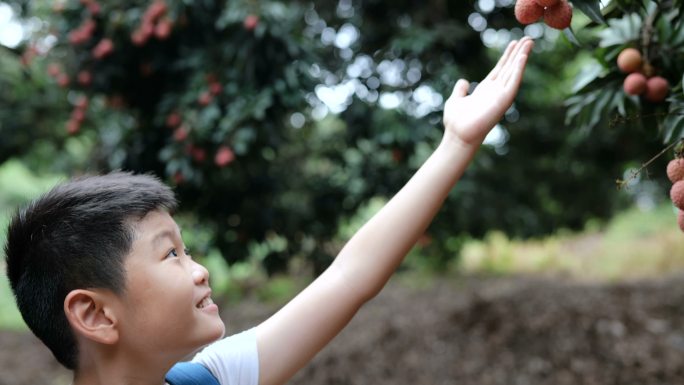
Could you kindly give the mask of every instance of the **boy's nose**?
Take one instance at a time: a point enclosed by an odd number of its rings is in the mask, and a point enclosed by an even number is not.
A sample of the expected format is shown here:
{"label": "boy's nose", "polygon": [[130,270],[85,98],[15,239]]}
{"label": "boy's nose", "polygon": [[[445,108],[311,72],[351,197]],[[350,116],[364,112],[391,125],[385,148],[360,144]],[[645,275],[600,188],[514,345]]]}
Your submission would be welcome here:
{"label": "boy's nose", "polygon": [[207,284],[208,282],[209,277],[209,273],[207,269],[202,265],[197,263],[195,263],[193,267],[193,270],[192,275],[195,283],[198,284]]}

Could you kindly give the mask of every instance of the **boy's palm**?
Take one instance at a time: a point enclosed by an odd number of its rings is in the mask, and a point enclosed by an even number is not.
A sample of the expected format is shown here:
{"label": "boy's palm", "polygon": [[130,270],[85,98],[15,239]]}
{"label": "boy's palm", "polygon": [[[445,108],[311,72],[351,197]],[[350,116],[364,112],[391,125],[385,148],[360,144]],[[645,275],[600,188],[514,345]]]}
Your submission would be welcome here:
{"label": "boy's palm", "polygon": [[495,67],[481,83],[479,83],[471,95],[467,95],[469,83],[462,79],[457,82],[451,95],[445,104],[444,113],[445,137],[458,140],[467,145],[479,145],[492,127],[498,122],[511,105],[519,87],[528,54],[533,44],[529,38],[524,38],[520,41],[511,43],[506,50]]}

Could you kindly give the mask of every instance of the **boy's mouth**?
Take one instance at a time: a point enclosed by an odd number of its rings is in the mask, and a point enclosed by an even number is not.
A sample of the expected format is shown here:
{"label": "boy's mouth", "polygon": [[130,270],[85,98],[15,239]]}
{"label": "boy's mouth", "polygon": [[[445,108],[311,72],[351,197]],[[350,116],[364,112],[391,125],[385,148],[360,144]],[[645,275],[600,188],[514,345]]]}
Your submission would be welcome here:
{"label": "boy's mouth", "polygon": [[210,296],[207,296],[195,306],[199,309],[201,309],[207,306],[214,304],[214,303]]}

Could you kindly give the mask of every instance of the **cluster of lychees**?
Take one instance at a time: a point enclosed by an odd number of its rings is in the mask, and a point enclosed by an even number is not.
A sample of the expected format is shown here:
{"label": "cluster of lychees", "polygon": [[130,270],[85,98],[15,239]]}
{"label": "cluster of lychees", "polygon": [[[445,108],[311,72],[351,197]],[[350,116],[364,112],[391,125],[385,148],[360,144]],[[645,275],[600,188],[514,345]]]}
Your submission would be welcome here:
{"label": "cluster of lychees", "polygon": [[167,12],[168,8],[167,4],[162,0],[155,1],[148,7],[143,15],[140,25],[131,35],[131,40],[135,46],[142,46],[153,36],[160,40],[166,40],[171,34],[173,28],[173,24],[172,20],[165,16]]}
{"label": "cluster of lychees", "polygon": [[684,231],[684,158],[677,158],[671,161],[670,161],[667,167],[667,175],[673,185],[670,191],[670,197],[674,205],[679,209],[678,214],[678,224],[681,230]]}
{"label": "cluster of lychees", "polygon": [[544,23],[553,28],[562,30],[570,27],[572,16],[572,7],[567,0],[517,0],[514,11],[516,19],[522,24],[532,24],[543,18]]}
{"label": "cluster of lychees", "polygon": [[625,79],[623,84],[623,88],[626,94],[635,96],[642,95],[648,101],[654,103],[662,102],[667,96],[669,89],[669,84],[667,80],[660,76],[653,76],[654,70],[650,64],[643,62],[641,53],[636,48],[626,48],[619,53],[617,60],[618,68],[624,73],[628,74]]}

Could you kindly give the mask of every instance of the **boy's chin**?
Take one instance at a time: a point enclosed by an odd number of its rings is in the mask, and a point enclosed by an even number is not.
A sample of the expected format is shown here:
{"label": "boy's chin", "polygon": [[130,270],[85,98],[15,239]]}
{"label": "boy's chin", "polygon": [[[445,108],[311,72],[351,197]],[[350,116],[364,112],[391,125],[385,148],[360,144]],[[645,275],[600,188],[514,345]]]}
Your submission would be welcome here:
{"label": "boy's chin", "polygon": [[219,318],[217,316],[217,319],[214,324],[210,326],[207,328],[207,332],[211,331],[211,333],[208,338],[211,339],[206,343],[210,343],[220,339],[224,337],[226,330],[224,322]]}

